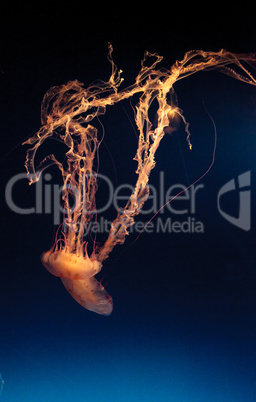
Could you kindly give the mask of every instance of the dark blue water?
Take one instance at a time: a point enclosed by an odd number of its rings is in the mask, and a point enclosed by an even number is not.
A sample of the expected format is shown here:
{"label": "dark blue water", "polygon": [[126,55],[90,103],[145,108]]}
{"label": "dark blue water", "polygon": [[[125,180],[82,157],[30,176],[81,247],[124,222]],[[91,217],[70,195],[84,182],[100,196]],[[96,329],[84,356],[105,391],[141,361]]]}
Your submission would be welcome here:
{"label": "dark blue water", "polygon": [[99,401],[141,401],[180,401],[254,401],[256,393],[255,382],[255,323],[251,312],[245,311],[241,307],[230,315],[227,305],[217,306],[213,303],[203,307],[198,303],[184,302],[185,296],[176,299],[176,305],[166,306],[155,300],[153,290],[151,296],[144,291],[147,301],[137,305],[131,300],[138,297],[124,293],[123,299],[109,318],[94,315],[81,309],[63,294],[63,302],[53,299],[53,295],[43,302],[36,296],[20,308],[18,299],[13,319],[4,320],[4,336],[1,341],[1,370],[5,382],[1,398],[5,401]]}

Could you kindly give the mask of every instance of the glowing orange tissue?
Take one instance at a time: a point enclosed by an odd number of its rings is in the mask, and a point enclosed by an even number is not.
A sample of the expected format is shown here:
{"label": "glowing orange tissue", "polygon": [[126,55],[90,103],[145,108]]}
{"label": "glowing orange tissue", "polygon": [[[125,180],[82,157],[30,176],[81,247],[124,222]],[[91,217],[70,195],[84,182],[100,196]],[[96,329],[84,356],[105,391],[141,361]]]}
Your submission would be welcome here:
{"label": "glowing orange tissue", "polygon": [[[165,134],[169,134],[178,129],[180,124],[184,124],[188,144],[191,149],[189,126],[178,104],[174,86],[177,81],[198,72],[217,68],[230,76],[249,84],[256,85],[256,80],[245,67],[245,63],[254,62],[256,58],[254,54],[233,54],[224,50],[217,52],[191,51],[185,54],[184,58],[168,69],[157,68],[162,59],[158,54],[146,52],[142,61],[140,70],[133,84],[126,88],[122,88],[123,79],[112,58],[113,47],[109,45],[108,57],[112,70],[108,81],[96,81],[87,88],[77,81],[71,81],[61,86],[49,88],[43,99],[41,109],[41,119],[42,125],[38,132],[24,143],[33,146],[28,150],[25,164],[30,184],[35,183],[45,169],[54,164],[59,168],[63,178],[62,198],[65,211],[64,220],[54,245],[49,251],[44,252],[41,258],[42,263],[49,272],[60,278],[65,287],[75,300],[87,309],[103,315],[111,314],[113,306],[111,297],[100,283],[96,280],[95,275],[100,272],[103,263],[117,244],[123,244],[128,231],[149,195],[149,175],[155,164],[155,154]],[[105,243],[101,245],[94,245],[92,252],[88,255],[85,235],[96,210],[97,171],[96,166],[100,143],[95,122],[99,116],[105,114],[107,109],[118,102],[131,98],[136,94],[140,96],[136,108],[135,122],[138,130],[138,144],[135,156],[137,180],[126,206],[119,212],[113,222]],[[35,156],[38,149],[48,138],[56,138],[67,147],[65,162],[59,161],[52,153],[46,157],[35,167]],[[152,122],[149,112],[153,101],[158,109]]]}
{"label": "glowing orange tissue", "polygon": [[73,279],[86,279],[91,277],[97,274],[101,269],[102,265],[99,261],[90,259],[86,253],[85,257],[83,254],[79,255],[72,253],[65,252],[65,250],[57,250],[53,251],[51,250],[44,253],[41,258],[42,263],[47,270],[54,275],[59,277]]}

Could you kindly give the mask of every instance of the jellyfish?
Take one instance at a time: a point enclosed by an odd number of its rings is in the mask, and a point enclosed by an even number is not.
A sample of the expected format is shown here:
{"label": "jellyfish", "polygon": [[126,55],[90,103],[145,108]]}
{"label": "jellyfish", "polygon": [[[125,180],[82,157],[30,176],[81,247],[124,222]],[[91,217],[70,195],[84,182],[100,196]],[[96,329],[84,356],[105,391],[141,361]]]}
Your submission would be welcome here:
{"label": "jellyfish", "polygon": [[1,395],[4,385],[4,381],[0,372],[0,395]]}
{"label": "jellyfish", "polygon": [[[173,88],[172,87],[169,93],[169,100],[167,94],[167,103],[170,107],[170,109],[167,115],[169,122],[168,121],[168,126],[165,126],[164,129],[165,134],[171,134],[174,132],[179,130],[180,125],[181,121],[182,112],[183,111],[178,108],[178,99],[176,94]],[[154,121],[154,126],[152,127],[156,128],[158,123],[157,115],[156,113]]]}
{"label": "jellyfish", "polygon": [[[95,277],[100,271],[104,262],[115,246],[123,244],[131,226],[149,196],[149,176],[155,165],[155,154],[165,134],[171,134],[183,123],[189,148],[191,148],[189,125],[178,105],[174,85],[177,81],[199,72],[217,68],[232,77],[252,85],[256,85],[256,80],[245,65],[256,60],[255,54],[233,54],[224,50],[217,52],[208,52],[196,50],[187,52],[182,60],[176,62],[168,69],[158,68],[163,58],[156,53],[146,52],[141,63],[141,68],[132,85],[122,89],[122,71],[117,69],[112,57],[113,49],[109,43],[108,58],[111,68],[111,74],[108,81],[97,81],[85,88],[81,82],[75,80],[63,85],[50,88],[44,96],[41,107],[41,129],[23,144],[32,145],[27,152],[25,165],[30,185],[38,181],[43,171],[54,164],[59,168],[63,178],[62,198],[65,212],[60,235],[50,250],[43,253],[41,259],[43,266],[52,274],[60,278],[66,289],[77,302],[85,308],[103,315],[111,314],[113,307],[112,298],[103,286]],[[137,163],[137,181],[126,205],[119,211],[113,221],[106,241],[102,244],[93,245],[93,249],[89,254],[85,237],[91,220],[96,211],[97,170],[96,163],[101,142],[95,122],[98,117],[106,113],[107,108],[126,99],[131,99],[135,94],[139,94],[139,100],[135,108],[135,121],[138,132],[138,145],[134,159]],[[48,138],[56,138],[68,147],[65,163],[60,162],[53,154],[48,155],[36,166],[35,156],[38,149]],[[153,102],[158,105],[155,119],[151,120],[150,110]]]}

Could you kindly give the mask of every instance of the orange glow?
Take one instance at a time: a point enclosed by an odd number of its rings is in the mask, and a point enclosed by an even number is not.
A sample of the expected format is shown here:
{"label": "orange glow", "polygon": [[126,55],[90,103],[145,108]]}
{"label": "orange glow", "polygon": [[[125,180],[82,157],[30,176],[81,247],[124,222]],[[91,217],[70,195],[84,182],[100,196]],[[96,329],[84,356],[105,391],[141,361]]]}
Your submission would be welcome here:
{"label": "orange glow", "polygon": [[[103,262],[117,244],[123,244],[129,228],[134,222],[134,217],[138,215],[149,194],[148,182],[150,173],[155,165],[155,154],[164,135],[177,130],[181,122],[184,124],[189,148],[191,149],[189,126],[181,110],[177,105],[177,98],[173,88],[176,82],[194,73],[217,68],[230,76],[249,84],[256,85],[256,80],[244,66],[245,62],[256,61],[255,55],[233,54],[224,50],[217,52],[191,51],[185,54],[183,60],[177,62],[169,69],[157,68],[162,59],[158,54],[146,52],[134,84],[125,89],[120,89],[123,80],[112,58],[113,47],[109,44],[108,60],[111,64],[112,70],[109,80],[93,83],[86,89],[79,81],[71,81],[64,85],[50,88],[45,95],[42,102],[41,113],[42,128],[36,134],[23,144],[34,145],[28,150],[25,164],[30,184],[37,182],[42,172],[51,165],[56,164],[60,170],[63,177],[63,187],[62,196],[66,213],[64,221],[65,228],[63,241],[57,241],[50,251],[44,253],[41,260],[46,269],[54,275],[61,277],[64,285],[69,292],[83,307],[101,314],[109,315],[112,310],[112,299],[103,287],[93,276],[100,271]],[[138,148],[134,159],[137,161],[137,181],[127,204],[112,223],[108,238],[104,244],[95,248],[89,257],[84,242],[84,234],[95,210],[95,195],[97,187],[97,173],[95,169],[95,162],[100,144],[94,122],[98,116],[105,114],[106,108],[125,99],[131,98],[136,94],[141,94],[137,106],[135,120],[138,132]],[[65,165],[60,162],[52,154],[43,159],[37,167],[34,163],[35,154],[44,141],[51,137],[57,138],[68,147]],[[159,105],[154,123],[150,120],[149,110],[153,101]],[[71,187],[76,194],[74,208],[70,203]]]}

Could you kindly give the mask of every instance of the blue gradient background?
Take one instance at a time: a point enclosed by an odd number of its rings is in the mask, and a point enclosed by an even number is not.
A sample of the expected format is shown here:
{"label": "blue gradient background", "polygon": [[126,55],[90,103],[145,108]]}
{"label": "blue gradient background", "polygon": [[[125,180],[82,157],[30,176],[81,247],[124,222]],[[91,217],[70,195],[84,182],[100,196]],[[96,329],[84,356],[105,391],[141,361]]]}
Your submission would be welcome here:
{"label": "blue gradient background", "polygon": [[[214,137],[212,124],[204,109],[203,102],[214,119],[218,134],[216,161],[211,171],[203,180],[204,188],[196,200],[196,219],[204,222],[205,234],[145,233],[129,248],[136,235],[130,235],[123,247],[116,248],[103,267],[104,282],[114,301],[114,311],[110,317],[99,316],[80,307],[68,294],[58,278],[53,278],[40,264],[40,253],[50,248],[54,230],[51,215],[18,215],[11,211],[3,200],[1,221],[0,338],[0,372],[5,382],[0,398],[2,402],[103,401],[179,401],[183,402],[226,401],[256,401],[256,340],[255,206],[256,90],[216,72],[194,75],[176,85],[179,104],[191,125],[193,153],[187,149],[184,132],[180,132],[181,154],[177,136],[166,136],[156,155],[157,164],[151,176],[151,184],[157,186],[160,172],[164,170],[167,189],[172,183],[186,183],[186,170],[191,182],[199,177],[211,163]],[[172,17],[166,14],[158,23],[153,22],[157,11],[151,11],[149,19],[134,17],[134,10],[109,20],[103,10],[97,14],[89,9],[90,21],[83,24],[85,15],[79,12],[49,11],[17,10],[17,17],[7,16],[3,28],[0,58],[1,71],[0,116],[2,149],[1,174],[2,190],[11,177],[24,171],[25,149],[18,144],[25,138],[34,134],[40,125],[40,104],[45,91],[50,87],[76,78],[88,84],[97,78],[108,79],[109,67],[106,59],[107,41],[111,41],[115,50],[114,58],[119,68],[124,70],[125,84],[130,85],[136,75],[144,50],[156,51],[165,57],[164,67],[183,57],[185,51],[195,48],[218,50],[223,47],[235,52],[255,52],[256,29],[250,16],[232,12],[203,18],[201,10],[193,10],[184,15],[176,9]],[[102,143],[100,169],[118,183],[133,183],[135,179],[133,158],[136,142],[128,116],[132,119],[132,111],[128,103],[109,110],[102,120],[106,129],[105,139],[108,150]],[[217,210],[216,195],[223,184],[250,169],[251,175],[252,228],[248,233],[233,226],[222,218]],[[36,191],[23,180],[15,187],[13,197],[23,208],[33,206]],[[226,199],[225,210],[235,216],[238,207],[236,196]],[[24,24],[24,15],[29,16],[29,23]],[[171,217],[168,211],[161,218]]]}

